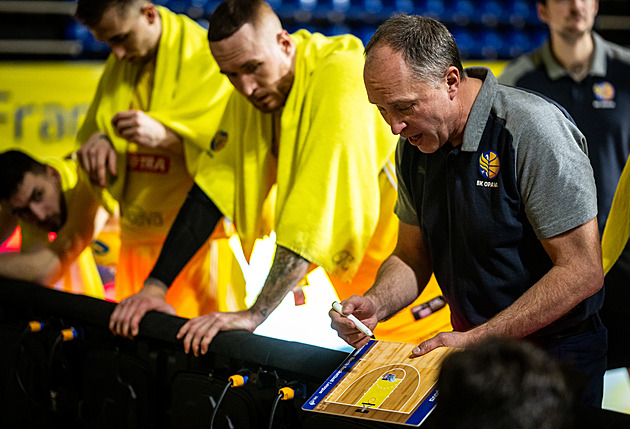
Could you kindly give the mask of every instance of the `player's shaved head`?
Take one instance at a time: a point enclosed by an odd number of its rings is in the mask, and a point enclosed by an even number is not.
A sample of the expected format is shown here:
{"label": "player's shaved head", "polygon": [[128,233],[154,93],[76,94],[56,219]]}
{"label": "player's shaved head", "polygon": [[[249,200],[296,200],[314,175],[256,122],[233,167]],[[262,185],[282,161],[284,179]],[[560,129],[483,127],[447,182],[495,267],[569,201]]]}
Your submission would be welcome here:
{"label": "player's shaved head", "polygon": [[224,0],[217,8],[212,15],[209,20],[208,40],[211,42],[216,42],[224,40],[235,34],[244,25],[250,23],[260,34],[276,34],[283,29],[279,19],[273,11],[269,4],[261,0]]}
{"label": "player's shaved head", "polygon": [[134,9],[141,10],[143,5],[149,3],[153,3],[149,0],[78,0],[74,17],[78,21],[88,27],[95,27],[101,20],[106,11],[115,6],[123,16],[131,10]]}

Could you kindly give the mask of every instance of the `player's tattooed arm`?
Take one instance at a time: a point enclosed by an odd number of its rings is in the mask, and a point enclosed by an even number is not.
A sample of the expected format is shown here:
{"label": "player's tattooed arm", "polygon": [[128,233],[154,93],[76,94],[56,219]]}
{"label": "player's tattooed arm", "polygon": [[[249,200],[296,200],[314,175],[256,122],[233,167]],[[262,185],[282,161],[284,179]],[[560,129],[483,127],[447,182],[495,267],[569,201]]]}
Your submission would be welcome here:
{"label": "player's tattooed arm", "polygon": [[281,246],[277,246],[273,263],[263,287],[256,301],[250,310],[259,322],[262,323],[284,298],[298,283],[306,274],[310,265],[310,262],[291,250]]}

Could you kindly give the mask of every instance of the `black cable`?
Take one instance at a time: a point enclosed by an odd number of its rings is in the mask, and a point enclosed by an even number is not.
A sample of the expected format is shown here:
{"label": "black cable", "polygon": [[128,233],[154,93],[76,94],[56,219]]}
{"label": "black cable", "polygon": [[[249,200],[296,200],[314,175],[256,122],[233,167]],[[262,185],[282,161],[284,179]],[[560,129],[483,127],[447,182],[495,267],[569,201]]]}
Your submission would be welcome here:
{"label": "black cable", "polygon": [[52,346],[50,351],[48,363],[49,373],[50,375],[52,372],[52,367],[54,354],[58,346],[63,340],[64,339],[62,334],[58,335],[60,336],[57,336]]}
{"label": "black cable", "polygon": [[211,419],[210,426],[211,429],[213,428],[215,418],[217,414],[220,405],[228,389],[232,386],[233,382],[230,378],[227,384],[221,394],[214,408]]}
{"label": "black cable", "polygon": [[30,326],[27,326],[21,334],[19,342],[19,346],[16,352],[15,365],[14,374],[19,387],[22,392],[27,398],[31,402],[35,405],[39,407],[42,405],[39,401],[35,400],[28,391],[22,381],[19,370],[19,363],[21,359],[22,353],[26,353],[24,346],[24,339],[28,333],[34,332],[33,331]]}
{"label": "black cable", "polygon": [[280,400],[283,398],[284,394],[280,392],[275,399],[272,408],[269,421],[269,426],[267,428],[272,429],[274,416],[277,406]]}

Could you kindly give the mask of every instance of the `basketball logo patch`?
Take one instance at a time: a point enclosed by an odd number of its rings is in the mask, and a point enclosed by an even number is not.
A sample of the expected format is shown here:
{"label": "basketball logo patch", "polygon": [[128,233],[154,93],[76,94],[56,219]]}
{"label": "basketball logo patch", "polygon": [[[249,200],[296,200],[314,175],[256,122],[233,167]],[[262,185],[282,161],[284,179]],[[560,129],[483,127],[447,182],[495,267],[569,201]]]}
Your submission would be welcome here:
{"label": "basketball logo patch", "polygon": [[479,159],[479,171],[484,178],[489,179],[494,179],[499,172],[500,166],[500,161],[498,155],[493,151],[484,151],[481,155]]}
{"label": "basketball logo patch", "polygon": [[595,83],[593,86],[593,91],[594,95],[597,100],[612,100],[615,95],[615,89],[613,85],[609,82],[603,81],[604,82]]}
{"label": "basketball logo patch", "polygon": [[593,91],[594,98],[592,102],[593,107],[597,109],[616,109],[615,92],[615,87],[611,83],[606,81],[602,81],[594,84],[592,89]]}
{"label": "basketball logo patch", "polygon": [[211,141],[210,146],[211,150],[216,151],[220,150],[221,149],[227,144],[228,138],[228,133],[224,131],[220,130],[219,129]]}

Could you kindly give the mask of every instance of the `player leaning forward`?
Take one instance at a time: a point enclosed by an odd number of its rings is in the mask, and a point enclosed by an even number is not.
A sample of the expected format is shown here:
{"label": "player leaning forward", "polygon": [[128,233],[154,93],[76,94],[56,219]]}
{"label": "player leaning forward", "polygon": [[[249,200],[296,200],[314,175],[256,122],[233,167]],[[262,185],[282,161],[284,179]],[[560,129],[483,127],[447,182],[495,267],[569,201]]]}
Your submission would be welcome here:
{"label": "player leaning forward", "polygon": [[[490,335],[526,337],[557,358],[572,361],[588,380],[583,402],[600,407],[606,358],[606,330],[597,316],[603,297],[603,277],[596,219],[597,207],[594,180],[582,134],[557,106],[533,94],[500,85],[487,68],[471,68],[463,70],[455,41],[447,29],[436,21],[418,16],[402,16],[389,19],[379,28],[367,46],[364,78],[369,100],[377,106],[395,134],[401,135],[397,151],[397,170],[399,177],[399,193],[396,212],[401,222],[396,249],[380,268],[376,282],[364,296],[354,296],[342,302],[345,314],[352,313],[371,328],[411,302],[422,290],[433,270],[451,310],[454,332],[443,332],[420,344],[412,353],[420,355],[441,346],[464,347]],[[370,340],[338,314],[331,312],[332,324],[342,338],[357,348]]]}
{"label": "player leaning forward", "polygon": [[[121,246],[116,275],[116,300],[122,300],[137,291],[155,263],[168,231],[191,187],[200,152],[206,149],[217,127],[231,91],[229,83],[220,73],[208,50],[205,30],[186,16],[176,14],[147,0],[78,0],[76,18],[85,25],[97,39],[107,43],[112,51],[108,58],[96,92],[77,138],[82,146],[77,152],[84,168],[89,172],[91,178],[107,188],[120,204]],[[210,241],[205,241],[174,283],[167,299],[181,317],[192,317],[220,308],[217,297],[210,287]]]}
{"label": "player leaning forward", "polygon": [[[201,158],[196,183],[171,229],[156,267],[135,300],[162,296],[171,280],[188,256],[182,249],[193,250],[195,239],[208,234],[223,214],[234,222],[246,254],[251,252],[255,239],[261,237],[269,225],[275,230],[277,246],[273,263],[262,290],[253,306],[246,311],[227,313],[211,313],[191,320],[180,331],[186,350],[205,353],[212,338],[219,330],[246,329],[252,331],[263,322],[282,300],[304,277],[313,266],[322,266],[330,277],[339,296],[343,298],[366,291],[374,281],[378,267],[394,246],[398,220],[392,212],[397,193],[384,168],[395,151],[396,140],[374,107],[369,104],[362,84],[363,46],[355,36],[328,37],[303,30],[289,35],[267,3],[259,0],[226,0],[219,5],[210,19],[209,45],[217,64],[237,90],[230,99],[210,153]],[[409,309],[379,327],[377,336],[417,343],[424,330],[428,336],[442,329],[450,330],[447,310],[443,309],[416,323]],[[136,331],[142,312],[124,310],[133,303],[131,299],[119,305],[112,315],[114,331],[123,335]],[[271,199],[275,214],[272,224],[262,214]],[[426,301],[439,294],[439,288],[428,288],[421,300]]]}

